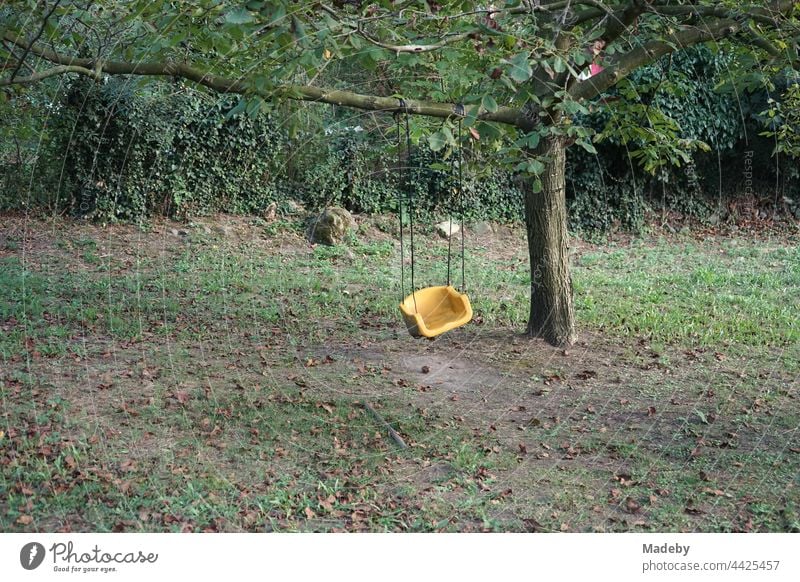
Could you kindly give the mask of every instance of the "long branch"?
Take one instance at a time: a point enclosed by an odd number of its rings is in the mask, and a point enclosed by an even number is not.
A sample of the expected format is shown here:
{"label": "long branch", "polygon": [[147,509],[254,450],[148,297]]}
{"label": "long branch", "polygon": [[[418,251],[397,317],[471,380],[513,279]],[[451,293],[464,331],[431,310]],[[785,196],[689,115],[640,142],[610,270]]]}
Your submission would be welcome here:
{"label": "long branch", "polygon": [[27,77],[20,77],[4,79],[0,79],[0,87],[14,85],[23,85],[35,83],[50,77],[62,75],[70,73],[76,73],[90,77],[98,80],[101,78],[97,71],[74,65],[61,65],[39,72],[33,74]]}
{"label": "long branch", "polygon": [[471,33],[466,33],[451,35],[436,43],[430,44],[416,44],[396,45],[385,43],[368,35],[359,24],[358,29],[359,34],[370,43],[382,48],[398,53],[418,53],[436,51],[450,44],[456,43],[469,38]]}
{"label": "long branch", "polygon": [[646,65],[675,50],[675,46],[686,47],[713,40],[719,40],[740,30],[740,26],[736,21],[728,20],[722,20],[709,27],[702,29],[696,28],[684,29],[671,35],[665,40],[650,41],[620,56],[613,65],[607,67],[598,74],[572,86],[570,90],[571,97],[576,100],[589,99],[598,95],[614,85],[639,67]]}
{"label": "long branch", "polygon": [[[246,82],[212,74],[183,63],[158,62],[133,63],[117,61],[100,62],[90,59],[66,56],[34,44],[29,50],[43,59],[58,65],[77,68],[60,71],[64,73],[71,72],[86,74],[96,78],[97,65],[102,64],[102,72],[111,75],[167,76],[186,79],[222,93],[255,94],[268,99],[279,93],[296,100],[319,102],[374,111],[406,112],[410,114],[441,118],[456,117],[463,114],[460,104],[408,99],[401,100],[394,97],[384,97],[303,85],[282,85],[269,92],[255,90]],[[500,106],[495,112],[482,111],[477,118],[484,121],[493,121],[526,128],[529,124],[518,109]],[[17,45],[25,41],[11,33],[6,33],[5,40]],[[15,80],[0,81],[0,85],[16,84]]]}
{"label": "long branch", "polygon": [[[655,61],[659,58],[674,51],[676,47],[686,47],[711,41],[718,41],[741,32],[750,32],[749,28],[741,24],[738,19],[727,18],[718,20],[702,28],[684,28],[668,36],[663,40],[653,40],[622,55],[611,65],[598,74],[571,87],[569,93],[573,99],[578,100],[593,98],[611,87],[634,70]],[[793,0],[775,0],[759,11],[764,15],[769,14],[773,16],[790,14],[794,9],[797,2]],[[767,48],[756,40],[757,44],[762,48]],[[664,10],[661,6],[657,10]]]}

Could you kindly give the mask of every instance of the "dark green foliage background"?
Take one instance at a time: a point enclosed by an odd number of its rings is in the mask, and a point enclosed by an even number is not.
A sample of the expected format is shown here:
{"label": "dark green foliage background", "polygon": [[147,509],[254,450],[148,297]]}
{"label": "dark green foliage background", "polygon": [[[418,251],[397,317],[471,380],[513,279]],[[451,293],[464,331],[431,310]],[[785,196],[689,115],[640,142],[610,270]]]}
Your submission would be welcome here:
{"label": "dark green foliage background", "polygon": [[[767,107],[767,92],[738,93],[729,87],[731,56],[700,46],[680,52],[633,73],[629,80],[638,99],[652,110],[659,110],[679,123],[682,137],[702,141],[710,146],[711,152],[694,151],[688,164],[664,167],[654,175],[644,172],[631,155],[638,144],[623,144],[612,136],[598,145],[598,156],[577,148],[569,149],[567,175],[571,225],[575,230],[604,231],[616,226],[635,231],[643,226],[646,208],[672,211],[704,220],[725,218],[727,203],[748,195],[743,187],[748,155],[752,161],[754,203],[781,210],[783,196],[800,201],[800,185],[793,169],[797,167],[796,159],[775,159],[772,153],[776,143],[759,136],[765,130],[761,114]],[[614,118],[615,106],[580,121],[599,131],[609,123],[621,125],[632,121],[627,118]],[[647,127],[647,118],[639,117],[635,122]],[[619,97],[623,87],[610,93],[612,98]]]}
{"label": "dark green foliage background", "polygon": [[60,128],[52,150],[63,157],[67,177],[60,186],[64,203],[72,214],[108,220],[142,220],[154,212],[183,218],[217,211],[258,212],[279,197],[275,180],[287,142],[268,115],[253,119],[245,117],[224,118],[237,101],[231,98],[213,98],[182,87],[173,88],[150,84],[144,92],[130,82],[112,82],[102,86],[86,83],[75,84],[64,98],[64,113],[57,118]]}
{"label": "dark green foliage background", "polygon": [[[4,122],[0,208],[19,209],[32,206],[107,221],[141,221],[156,213],[181,218],[219,212],[260,214],[274,201],[281,209],[291,199],[313,210],[336,204],[361,213],[396,211],[398,183],[423,215],[444,217],[458,208],[456,181],[445,153],[432,153],[424,142],[413,146],[409,167],[400,172],[395,121],[388,116],[364,118],[357,113],[321,105],[288,106],[267,111],[264,104],[198,92],[182,84],[163,84],[123,78],[100,84],[78,79],[66,89],[41,98],[38,103],[28,98],[17,119]],[[779,168],[771,154],[775,144],[757,135],[765,128],[760,114],[766,107],[766,94],[743,95],[716,90],[726,79],[729,57],[702,47],[682,52],[635,73],[626,87],[614,91],[622,106],[599,108],[579,122],[599,131],[608,124],[648,124],[648,116],[626,117],[624,104],[636,101],[676,119],[683,137],[701,140],[712,146],[711,153],[693,153],[689,165],[662,168],[654,177],[642,171],[631,155],[638,145],[611,138],[597,144],[598,154],[591,154],[576,146],[569,149],[567,179],[571,228],[583,231],[603,231],[616,227],[632,230],[642,228],[647,208],[673,210],[703,219],[721,213],[726,202],[741,195],[746,152],[752,152],[756,173],[763,181],[764,200],[779,208],[784,197],[798,198],[798,182],[792,159]],[[478,152],[482,144],[472,142],[466,153],[463,194],[466,219],[521,220],[522,195],[509,172],[491,166],[491,154]],[[20,144],[27,156],[14,155]]]}

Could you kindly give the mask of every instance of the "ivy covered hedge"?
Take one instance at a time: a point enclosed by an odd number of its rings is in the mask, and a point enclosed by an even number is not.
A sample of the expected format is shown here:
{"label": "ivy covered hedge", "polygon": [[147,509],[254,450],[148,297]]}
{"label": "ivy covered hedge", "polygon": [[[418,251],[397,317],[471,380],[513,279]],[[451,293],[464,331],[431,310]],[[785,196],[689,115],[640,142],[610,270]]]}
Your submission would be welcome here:
{"label": "ivy covered hedge", "polygon": [[[641,228],[647,207],[673,211],[703,219],[721,219],[728,201],[744,196],[754,196],[779,207],[784,197],[800,201],[797,160],[784,156],[776,160],[772,153],[776,143],[762,136],[765,126],[762,114],[768,107],[768,95],[764,90],[737,94],[730,86],[729,66],[734,56],[699,46],[663,59],[652,66],[638,70],[611,93],[609,107],[591,115],[582,121],[608,136],[598,146],[597,156],[578,148],[570,148],[568,156],[568,195],[572,228],[604,231],[615,226],[635,230]],[[674,124],[676,139],[685,142],[686,159],[679,156],[651,172],[645,172],[638,150],[648,138],[648,127],[667,123]],[[747,167],[756,168],[752,192],[743,187]],[[692,146],[698,142],[706,143],[708,151]],[[780,93],[784,87],[778,86],[775,92]]]}
{"label": "ivy covered hedge", "polygon": [[153,85],[143,92],[130,82],[112,81],[104,85],[83,82],[73,85],[64,99],[62,112],[58,117],[60,128],[52,149],[63,157],[66,178],[61,183],[62,200],[73,214],[108,220],[140,220],[154,213],[185,217],[219,211],[247,213],[258,212],[280,196],[276,185],[282,157],[289,144],[270,117],[225,117],[236,101],[229,98],[211,98],[195,91]]}
{"label": "ivy covered hedge", "polygon": [[[50,203],[73,214],[108,221],[140,221],[155,213],[182,218],[217,212],[261,214],[272,202],[298,201],[312,210],[335,204],[356,212],[373,213],[397,210],[397,162],[383,138],[378,143],[376,127],[366,131],[346,118],[323,117],[307,124],[305,129],[290,135],[290,125],[280,112],[239,114],[239,97],[211,96],[181,87],[167,91],[156,83],[143,90],[129,81],[113,80],[103,86],[81,81],[72,86],[58,106],[47,157],[51,166],[63,169],[50,187],[58,192]],[[467,217],[511,221],[519,218],[522,199],[509,174],[490,170],[479,178],[466,174],[463,191]],[[443,162],[425,148],[415,148],[405,186],[421,213],[446,214],[456,207],[455,184],[450,170],[429,168]]]}

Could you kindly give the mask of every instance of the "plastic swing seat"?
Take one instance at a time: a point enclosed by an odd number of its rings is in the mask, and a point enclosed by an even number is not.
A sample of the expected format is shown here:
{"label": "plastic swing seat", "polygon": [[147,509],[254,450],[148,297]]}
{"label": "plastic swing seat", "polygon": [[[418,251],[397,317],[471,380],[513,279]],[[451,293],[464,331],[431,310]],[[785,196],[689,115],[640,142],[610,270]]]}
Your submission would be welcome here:
{"label": "plastic swing seat", "polygon": [[451,330],[464,325],[472,319],[473,313],[470,301],[467,295],[460,293],[452,286],[435,286],[418,290],[404,299],[400,306],[408,331],[412,336],[432,338]]}
{"label": "plastic swing seat", "polygon": [[[404,113],[405,125],[405,145],[406,161],[401,156],[402,139],[401,134],[401,118],[397,116],[398,146],[398,167],[400,174],[398,193],[398,210],[400,239],[401,295],[405,292],[404,264],[403,219],[404,214],[403,193],[404,189],[408,197],[407,212],[410,233],[411,269],[411,285],[412,293],[402,300],[399,306],[410,336],[432,338],[466,324],[474,317],[470,301],[467,295],[458,291],[451,285],[452,221],[451,216],[447,252],[447,285],[426,287],[415,291],[414,258],[414,190],[410,185],[415,177],[408,178],[407,170],[412,160],[412,145],[409,124],[409,111],[405,102],[401,97],[398,112]],[[461,289],[466,289],[463,218],[465,214],[462,181],[462,147],[458,147],[458,173],[455,172],[455,157],[451,157],[450,174],[457,180],[461,221]],[[462,104],[455,108],[454,113],[458,120],[458,138],[460,144],[463,140],[461,119],[467,115]]]}

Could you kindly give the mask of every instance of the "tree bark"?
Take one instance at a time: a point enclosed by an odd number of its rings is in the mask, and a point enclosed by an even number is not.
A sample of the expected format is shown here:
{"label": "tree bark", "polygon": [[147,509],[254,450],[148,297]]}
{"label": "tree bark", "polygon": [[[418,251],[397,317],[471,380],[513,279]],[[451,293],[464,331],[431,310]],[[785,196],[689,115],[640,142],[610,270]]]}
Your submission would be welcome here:
{"label": "tree bark", "polygon": [[536,152],[545,163],[545,169],[540,177],[542,186],[540,191],[536,192],[530,179],[525,183],[525,213],[531,273],[531,288],[530,311],[527,333],[534,337],[541,337],[552,345],[565,346],[573,344],[576,339],[573,300],[573,291],[569,265],[569,259],[565,183],[566,146],[562,137],[549,136],[542,141]]}

